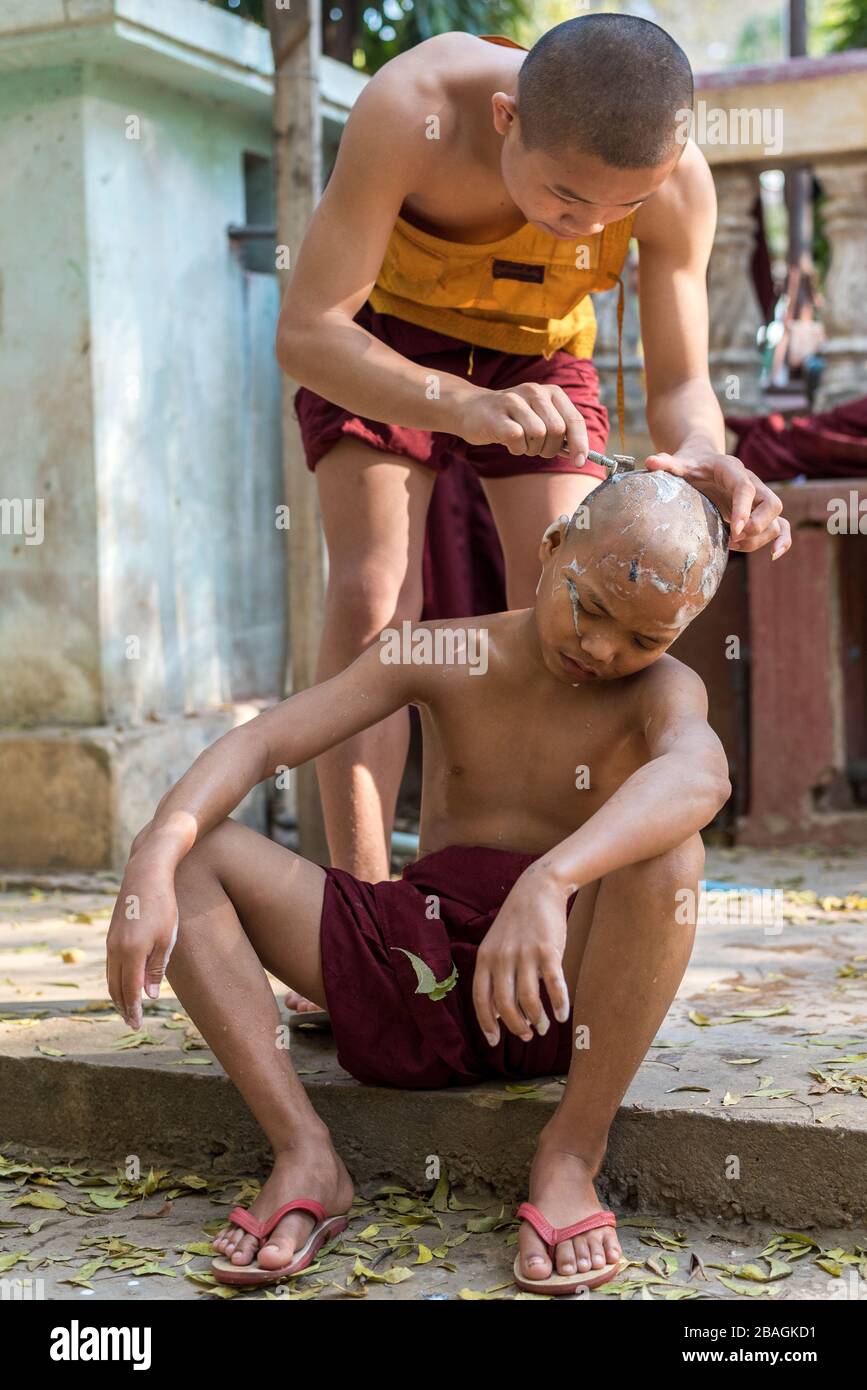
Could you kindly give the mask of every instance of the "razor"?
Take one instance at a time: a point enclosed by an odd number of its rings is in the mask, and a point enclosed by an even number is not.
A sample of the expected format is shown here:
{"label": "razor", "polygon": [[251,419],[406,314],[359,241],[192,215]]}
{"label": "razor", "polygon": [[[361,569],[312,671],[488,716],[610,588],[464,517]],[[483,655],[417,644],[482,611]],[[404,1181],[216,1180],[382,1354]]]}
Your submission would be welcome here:
{"label": "razor", "polygon": [[636,457],[620,454],[608,455],[589,449],[587,457],[593,462],[607,469],[609,478],[613,476],[617,471],[633,471],[635,467]]}
{"label": "razor", "polygon": [[[607,469],[609,478],[619,471],[625,472],[634,471],[637,457],[623,454],[614,454],[610,456],[593,450],[589,450],[586,457],[591,461]],[[565,436],[560,453],[565,453],[567,449],[567,440]]]}

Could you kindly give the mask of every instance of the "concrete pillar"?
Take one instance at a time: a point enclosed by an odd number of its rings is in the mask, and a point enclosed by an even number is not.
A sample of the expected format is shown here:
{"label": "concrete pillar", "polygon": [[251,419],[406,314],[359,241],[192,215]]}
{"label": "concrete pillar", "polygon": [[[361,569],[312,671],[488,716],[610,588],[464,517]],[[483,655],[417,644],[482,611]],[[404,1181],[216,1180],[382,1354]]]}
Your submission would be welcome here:
{"label": "concrete pillar", "polygon": [[[282,691],[285,533],[277,525],[281,501],[279,372],[272,352],[279,293],[275,275],[250,270],[226,238],[229,223],[244,223],[251,172],[271,157],[271,55],[267,32],[192,0],[7,0],[0,21],[0,267],[3,283],[0,347],[0,412],[5,423],[0,507],[0,868],[106,868],[123,864],[132,837],[201,748]],[[263,787],[241,813],[264,826]]]}
{"label": "concrete pillar", "polygon": [[[747,556],[750,666],[750,793],[748,814],[738,822],[738,841],[763,846],[809,843],[833,847],[867,845],[867,813],[853,803],[849,782],[852,761],[860,749],[851,746],[852,720],[859,731],[864,720],[851,695],[861,687],[850,682],[851,663],[859,661],[859,624],[846,621],[843,583],[844,555],[862,544],[861,520],[867,515],[867,485],[857,478],[778,485],[794,538],[791,564],[771,561],[768,546]],[[843,526],[831,524],[842,508],[846,521]]]}
{"label": "concrete pillar", "polygon": [[865,303],[867,299],[867,226],[864,219],[867,202],[867,159],[817,163],[814,170],[826,195],[824,221],[830,246],[831,258],[826,283],[823,317],[827,339],[821,350],[826,362],[817,399],[817,410],[826,410],[867,394],[867,330],[865,326]]}
{"label": "concrete pillar", "polygon": [[752,167],[716,166],[713,170],[718,203],[718,222],[708,273],[709,329],[709,361],[711,380],[725,414],[742,415],[761,412],[762,404],[759,382],[760,360],[755,338],[763,317],[752,281],[751,266],[754,241],[753,205],[758,191],[757,172]]}

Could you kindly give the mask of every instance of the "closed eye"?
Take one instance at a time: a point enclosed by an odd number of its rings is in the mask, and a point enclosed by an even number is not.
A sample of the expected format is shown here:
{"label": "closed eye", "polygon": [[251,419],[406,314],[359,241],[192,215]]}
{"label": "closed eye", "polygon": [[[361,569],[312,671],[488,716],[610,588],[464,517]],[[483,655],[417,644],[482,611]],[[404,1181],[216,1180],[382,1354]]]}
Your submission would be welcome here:
{"label": "closed eye", "polygon": [[[609,616],[602,611],[595,611],[588,608],[581,601],[577,589],[574,584],[570,584],[570,588],[574,605],[585,616],[594,617]],[[632,639],[634,644],[642,651],[651,652],[657,649],[661,644],[660,639],[649,639],[633,632]]]}
{"label": "closed eye", "polygon": [[[559,189],[551,188],[548,190],[560,201],[567,204],[574,204],[578,203],[590,206],[601,206],[599,203],[595,204],[590,200],[584,198],[563,194]],[[636,208],[644,204],[653,193],[643,198],[631,201],[626,203],[613,205],[626,209]]]}

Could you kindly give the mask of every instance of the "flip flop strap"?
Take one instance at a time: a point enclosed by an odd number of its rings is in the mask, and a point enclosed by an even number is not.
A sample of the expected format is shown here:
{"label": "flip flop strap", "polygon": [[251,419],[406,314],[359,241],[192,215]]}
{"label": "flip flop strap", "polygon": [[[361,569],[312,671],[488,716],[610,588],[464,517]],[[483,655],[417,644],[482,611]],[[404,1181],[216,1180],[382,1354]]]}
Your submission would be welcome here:
{"label": "flip flop strap", "polygon": [[595,1213],[583,1220],[562,1228],[556,1228],[546,1219],[539,1209],[529,1202],[525,1202],[518,1208],[517,1217],[528,1221],[546,1245],[552,1248],[562,1242],[591,1230],[603,1227],[616,1227],[616,1218],[613,1212],[607,1211]]}
{"label": "flip flop strap", "polygon": [[228,1217],[229,1224],[236,1225],[263,1241],[274,1229],[288,1212],[298,1209],[306,1211],[313,1215],[318,1224],[328,1219],[327,1212],[320,1202],[310,1198],[298,1198],[283,1204],[265,1221],[260,1221],[248,1211],[240,1207],[233,1208]]}

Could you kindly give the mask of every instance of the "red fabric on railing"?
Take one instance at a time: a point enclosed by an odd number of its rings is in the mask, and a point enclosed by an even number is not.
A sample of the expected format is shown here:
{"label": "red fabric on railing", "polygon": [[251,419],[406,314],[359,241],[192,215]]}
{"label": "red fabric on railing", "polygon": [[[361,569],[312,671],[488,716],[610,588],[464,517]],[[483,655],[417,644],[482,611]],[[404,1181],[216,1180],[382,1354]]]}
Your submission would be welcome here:
{"label": "red fabric on railing", "polygon": [[726,424],[737,436],[736,454],[746,466],[766,482],[781,481],[799,476],[811,478],[855,477],[867,473],[867,396],[822,413],[793,417],[788,423],[778,414],[746,418],[726,417]]}

